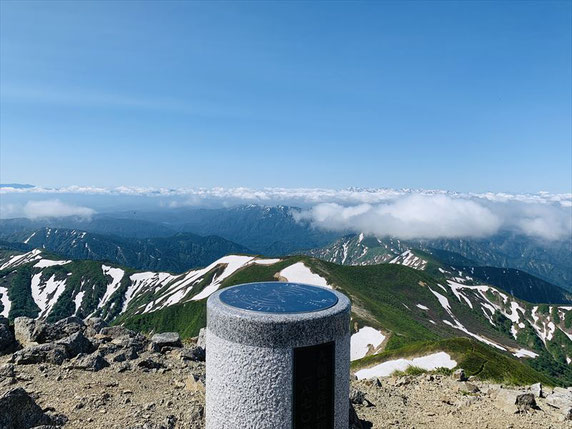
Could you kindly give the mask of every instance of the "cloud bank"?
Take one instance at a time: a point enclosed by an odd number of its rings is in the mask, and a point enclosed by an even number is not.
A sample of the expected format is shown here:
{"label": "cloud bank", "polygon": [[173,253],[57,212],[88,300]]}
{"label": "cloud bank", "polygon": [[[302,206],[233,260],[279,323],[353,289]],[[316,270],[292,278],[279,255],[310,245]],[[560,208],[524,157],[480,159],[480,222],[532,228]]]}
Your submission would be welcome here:
{"label": "cloud bank", "polygon": [[[531,194],[491,193],[465,193],[437,190],[420,190],[379,188],[375,189],[271,188],[254,189],[242,187],[230,188],[175,188],[121,187],[110,188],[70,186],[59,188],[46,188],[42,187],[22,188],[0,187],[0,196],[3,202],[0,206],[1,217],[24,216],[30,218],[68,216],[72,215],[86,217],[95,213],[91,206],[101,212],[129,208],[169,210],[184,207],[226,207],[244,204],[276,205],[280,204],[300,207],[303,211],[294,213],[296,220],[308,222],[318,228],[343,232],[361,232],[383,236],[388,235],[404,239],[421,238],[429,239],[438,238],[487,237],[506,230],[545,240],[572,240],[572,193],[554,194],[544,192]],[[17,198],[21,203],[10,205],[3,201]],[[46,200],[46,195],[55,198]]]}
{"label": "cloud bank", "polygon": [[327,230],[361,232],[378,236],[390,236],[405,239],[468,238],[480,238],[494,235],[502,230],[507,230],[533,237],[548,240],[570,239],[572,232],[572,212],[570,208],[551,205],[541,206],[537,203],[487,202],[462,198],[455,198],[445,195],[417,195],[413,194],[378,204],[365,204],[345,206],[335,203],[322,203],[294,215],[299,220],[305,220],[320,228]]}
{"label": "cloud bank", "polygon": [[31,219],[52,218],[74,216],[89,219],[96,211],[90,208],[65,203],[57,199],[53,200],[29,201],[23,206],[22,211],[24,217]]}

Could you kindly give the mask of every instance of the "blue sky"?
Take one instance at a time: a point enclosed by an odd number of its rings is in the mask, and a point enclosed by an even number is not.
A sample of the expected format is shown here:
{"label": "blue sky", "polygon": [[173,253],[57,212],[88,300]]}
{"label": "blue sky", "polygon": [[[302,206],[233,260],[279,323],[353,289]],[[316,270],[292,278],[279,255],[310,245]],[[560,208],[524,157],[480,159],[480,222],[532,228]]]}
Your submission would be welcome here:
{"label": "blue sky", "polygon": [[0,181],[44,185],[231,187],[235,186],[440,188],[461,191],[572,192],[571,95],[571,2],[264,2],[0,2],[1,31],[0,74]]}

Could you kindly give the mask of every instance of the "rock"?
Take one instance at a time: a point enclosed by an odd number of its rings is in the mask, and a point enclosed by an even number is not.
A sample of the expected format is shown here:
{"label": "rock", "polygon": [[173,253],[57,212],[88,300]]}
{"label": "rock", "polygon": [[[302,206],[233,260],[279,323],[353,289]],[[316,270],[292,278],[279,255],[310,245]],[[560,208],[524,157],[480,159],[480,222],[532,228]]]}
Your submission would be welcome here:
{"label": "rock", "polygon": [[206,328],[201,328],[199,331],[198,337],[197,340],[196,345],[206,351]]}
{"label": "rock", "polygon": [[33,334],[36,324],[35,320],[27,317],[22,317],[14,318],[14,331],[16,340],[22,347],[26,347],[29,345],[35,345],[36,343],[32,340]]}
{"label": "rock", "polygon": [[205,387],[203,383],[192,375],[185,380],[185,390],[197,393],[205,393]]}
{"label": "rock", "polygon": [[7,318],[0,316],[0,356],[11,352],[15,349],[16,345],[16,341],[14,333],[12,327],[11,327]]}
{"label": "rock", "polygon": [[42,344],[27,347],[14,353],[12,357],[12,362],[19,365],[22,364],[51,363],[57,365],[61,365],[68,356],[66,347],[60,344],[50,343]]}
{"label": "rock", "polygon": [[16,377],[15,368],[13,364],[6,364],[1,366],[0,367],[0,386],[5,385],[11,385],[16,383]]}
{"label": "rock", "polygon": [[89,355],[79,357],[77,360],[70,365],[73,368],[96,372],[111,365],[107,361],[98,351]]}
{"label": "rock", "polygon": [[206,353],[205,355],[205,351],[202,347],[194,346],[187,347],[180,350],[180,356],[181,360],[186,361],[205,361]]}
{"label": "rock", "polygon": [[85,325],[80,318],[73,316],[58,321],[54,324],[45,322],[37,322],[31,338],[34,341],[41,344],[60,340],[84,329]]}
{"label": "rock", "polygon": [[524,412],[538,408],[533,393],[523,393],[519,391],[504,389],[499,389],[495,396],[497,408],[498,407],[511,414]]}
{"label": "rock", "polygon": [[349,395],[350,403],[354,404],[363,405],[365,402],[365,393],[359,390],[355,389],[352,388],[350,392],[350,397]]}
{"label": "rock", "polygon": [[149,358],[141,360],[137,363],[137,367],[147,369],[158,369],[166,367],[161,363],[157,361],[150,358]]}
{"label": "rock", "polygon": [[461,387],[460,385],[460,390],[469,393],[478,393],[480,390],[477,386],[471,383],[467,382],[462,382]]}
{"label": "rock", "polygon": [[57,341],[57,344],[61,344],[66,348],[67,352],[69,358],[73,358],[79,354],[87,354],[92,352],[94,348],[92,343],[85,337],[81,331],[79,331],[61,340]]}
{"label": "rock", "polygon": [[125,349],[130,348],[137,352],[141,352],[147,348],[148,341],[144,336],[140,334],[133,335],[135,336],[123,335],[112,339],[111,344],[118,346]]}
{"label": "rock", "polygon": [[537,405],[535,399],[534,394],[530,393],[525,393],[517,396],[516,400],[516,404],[519,409],[519,411],[528,411],[528,410],[537,408]]}
{"label": "rock", "polygon": [[367,428],[358,417],[353,405],[350,400],[349,415],[349,429],[365,429]]}
{"label": "rock", "polygon": [[181,339],[179,334],[175,332],[164,332],[166,333],[161,333],[153,335],[150,346],[154,351],[160,351],[164,347],[182,347]]}
{"label": "rock", "polygon": [[468,379],[463,369],[461,368],[456,370],[455,370],[452,375],[453,379],[456,381],[461,381],[459,382],[465,381],[469,380]]}
{"label": "rock", "polygon": [[109,326],[101,329],[100,334],[114,338],[112,339],[118,338],[123,336],[127,336],[131,338],[136,336],[136,333],[122,326]]}
{"label": "rock", "polygon": [[32,397],[22,388],[16,388],[6,392],[4,395],[0,396],[0,428],[5,429],[22,429],[35,427],[43,425],[54,425],[56,422],[38,406]]}
{"label": "rock", "polygon": [[552,393],[546,395],[546,403],[550,406],[558,410],[563,416],[565,420],[572,420],[572,392],[566,389],[555,387]]}
{"label": "rock", "polygon": [[85,330],[85,335],[88,337],[93,337],[101,332],[102,329],[108,327],[108,323],[103,320],[102,318],[98,317],[92,317],[85,320],[86,329]]}
{"label": "rock", "polygon": [[542,383],[537,383],[530,386],[529,389],[535,396],[540,398],[543,397]]}

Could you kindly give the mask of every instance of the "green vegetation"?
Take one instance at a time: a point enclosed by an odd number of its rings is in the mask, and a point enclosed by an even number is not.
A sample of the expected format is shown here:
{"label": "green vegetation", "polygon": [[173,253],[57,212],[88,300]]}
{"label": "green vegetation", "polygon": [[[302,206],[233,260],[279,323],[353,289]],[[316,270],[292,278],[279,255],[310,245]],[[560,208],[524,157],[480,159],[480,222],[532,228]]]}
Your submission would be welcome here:
{"label": "green vegetation", "polygon": [[172,306],[158,311],[133,316],[129,318],[119,317],[114,324],[122,324],[127,328],[147,333],[156,332],[173,331],[178,332],[184,339],[198,335],[200,328],[206,326],[206,307],[204,301],[190,301],[186,303]]}
{"label": "green vegetation", "polygon": [[485,380],[492,380],[499,383],[515,385],[523,385],[541,382],[547,385],[564,385],[561,380],[547,376],[511,357],[501,353],[486,345],[466,338],[451,338],[437,341],[411,344],[398,349],[387,351],[352,362],[351,366],[353,370],[371,366],[385,361],[416,356],[421,356],[441,351],[447,352],[458,363],[457,367],[463,368],[468,376],[473,376]]}
{"label": "green vegetation", "polygon": [[31,283],[32,271],[30,266],[24,266],[16,270],[6,270],[0,271],[0,279],[3,283],[7,283],[8,295],[12,303],[8,317],[11,319],[22,316],[30,317],[34,318],[38,316],[40,310],[32,298],[31,289]]}

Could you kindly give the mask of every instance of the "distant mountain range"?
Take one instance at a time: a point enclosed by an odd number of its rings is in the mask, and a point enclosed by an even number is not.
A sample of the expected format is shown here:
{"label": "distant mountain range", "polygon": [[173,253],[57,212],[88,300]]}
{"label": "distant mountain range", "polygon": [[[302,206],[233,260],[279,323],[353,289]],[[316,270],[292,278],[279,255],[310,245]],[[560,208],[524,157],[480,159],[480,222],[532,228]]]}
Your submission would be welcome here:
{"label": "distant mountain range", "polygon": [[[461,363],[473,375],[508,382],[530,383],[540,381],[550,384],[572,385],[572,306],[551,303],[535,304],[516,298],[502,289],[481,282],[466,271],[453,269],[433,256],[425,253],[406,250],[387,264],[359,266],[339,265],[304,256],[287,257],[272,259],[243,255],[227,255],[202,268],[175,275],[164,272],[139,271],[114,264],[88,260],[57,259],[38,249],[26,252],[0,250],[0,314],[12,318],[23,315],[56,320],[72,315],[83,317],[98,315],[112,322],[145,332],[177,331],[186,337],[196,335],[205,324],[205,301],[217,289],[244,282],[277,280],[308,283],[340,290],[352,299],[352,332],[359,337],[361,328],[377,331],[381,341],[357,351],[354,359],[362,365],[374,362],[378,353],[391,350],[397,353],[413,353],[420,347],[434,349],[455,347]],[[472,340],[461,348],[443,340],[464,336]],[[527,286],[533,295],[544,293],[535,282]]]}
{"label": "distant mountain range", "polygon": [[138,269],[165,271],[179,273],[200,266],[205,266],[225,255],[236,253],[253,253],[250,249],[217,236],[208,236],[204,237],[189,233],[181,233],[168,237],[163,237],[140,239],[88,233],[83,231],[46,227],[30,232],[15,234],[20,238],[10,246],[6,241],[4,246],[14,248],[15,245],[26,246],[30,249],[38,248],[44,249],[70,259],[87,259],[105,261]]}
{"label": "distant mountain range", "polygon": [[[489,240],[462,240],[458,239],[425,241],[417,240],[401,240],[389,238],[382,239],[362,234],[347,235],[324,247],[310,250],[304,253],[327,261],[347,265],[368,265],[389,262],[407,250],[412,249],[421,250],[433,255],[449,265],[460,267],[481,267],[477,271],[486,281],[498,281],[502,278],[507,287],[523,293],[527,283],[542,281],[552,283],[572,292],[572,246],[569,242],[545,243],[541,245],[533,240],[526,240],[522,237],[502,235]],[[513,268],[501,275],[486,267]],[[529,294],[521,297],[535,301]],[[546,297],[540,296],[536,298],[541,300]],[[530,274],[538,278],[532,280]],[[518,275],[514,269],[521,271]]]}
{"label": "distant mountain range", "polygon": [[[403,240],[388,238],[379,238],[357,234],[346,235],[320,230],[305,222],[297,222],[292,215],[300,208],[282,206],[268,207],[255,205],[215,209],[183,208],[143,212],[131,211],[95,215],[90,219],[74,217],[43,219],[0,219],[0,240],[20,242],[41,228],[66,229],[108,236],[116,236],[113,241],[120,237],[140,240],[172,237],[182,233],[203,236],[218,236],[261,255],[276,256],[287,254],[306,253],[325,260],[342,264],[357,265],[387,262],[407,249],[424,250],[455,266],[493,267],[517,269],[566,289],[572,292],[572,240],[541,242],[525,236],[506,233],[498,234],[490,238],[482,239]],[[141,268],[173,270],[178,267],[183,270],[191,267],[183,254],[176,252],[176,245],[172,254],[162,253],[161,258],[169,258],[172,262],[164,266],[147,265],[152,258],[144,255],[126,260],[113,259],[104,252],[101,256],[117,262]],[[57,251],[65,255],[80,256],[67,252],[65,248],[58,246]],[[145,249],[152,249],[154,244],[141,246]]]}

